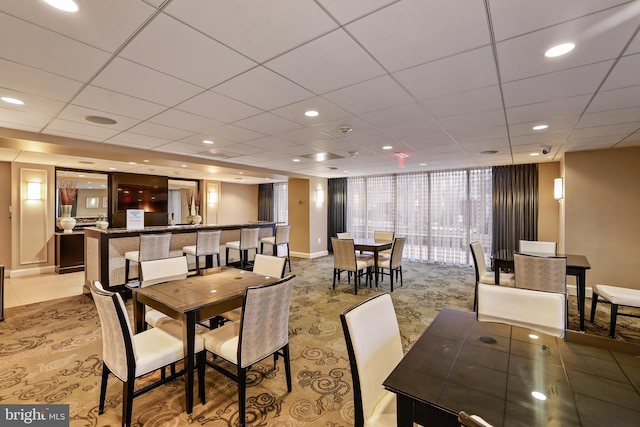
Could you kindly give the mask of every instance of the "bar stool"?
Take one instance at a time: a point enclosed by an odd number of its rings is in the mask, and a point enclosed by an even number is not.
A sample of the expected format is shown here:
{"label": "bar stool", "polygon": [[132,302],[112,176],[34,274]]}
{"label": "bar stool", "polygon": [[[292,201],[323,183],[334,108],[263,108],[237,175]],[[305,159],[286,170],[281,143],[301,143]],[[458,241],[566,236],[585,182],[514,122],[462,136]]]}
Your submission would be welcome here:
{"label": "bar stool", "polygon": [[287,250],[287,254],[285,258],[285,266],[287,261],[289,264],[289,271],[291,272],[290,250],[289,239],[290,229],[290,225],[281,225],[276,227],[275,236],[265,237],[260,240],[260,253],[264,255],[264,245],[267,244],[272,246],[272,251],[274,256],[278,256],[278,245],[286,245]]}
{"label": "bar stool", "polygon": [[183,255],[190,255],[195,256],[196,267],[196,271],[200,273],[200,267],[199,258],[202,256],[206,256],[205,267],[213,266],[213,255],[217,255],[217,266],[221,266],[220,257],[220,242],[221,230],[215,231],[198,231],[197,236],[196,245],[186,246],[182,247]]}
{"label": "bar stool", "polygon": [[153,234],[140,234],[139,251],[130,251],[125,253],[125,284],[129,281],[130,264],[132,261],[138,263],[138,280],[140,280],[141,276],[140,262],[168,258],[170,249],[171,233],[157,233]]}
{"label": "bar stool", "polygon": [[229,254],[229,250],[232,249],[239,251],[241,268],[244,269],[245,264],[248,260],[248,251],[252,249],[258,254],[258,244],[259,228],[244,228],[240,230],[240,240],[228,242],[226,244],[226,256],[227,264],[228,266]]}

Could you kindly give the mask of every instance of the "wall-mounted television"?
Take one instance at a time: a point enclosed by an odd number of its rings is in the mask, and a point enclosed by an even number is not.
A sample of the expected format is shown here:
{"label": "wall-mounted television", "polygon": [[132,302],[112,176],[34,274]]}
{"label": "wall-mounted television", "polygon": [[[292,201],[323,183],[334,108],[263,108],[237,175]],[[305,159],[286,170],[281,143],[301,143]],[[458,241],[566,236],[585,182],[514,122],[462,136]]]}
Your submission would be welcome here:
{"label": "wall-mounted television", "polygon": [[129,183],[123,183],[121,182],[117,184],[116,212],[124,212],[128,209],[140,209],[146,212],[167,212],[168,196],[168,187],[160,185],[148,185]]}

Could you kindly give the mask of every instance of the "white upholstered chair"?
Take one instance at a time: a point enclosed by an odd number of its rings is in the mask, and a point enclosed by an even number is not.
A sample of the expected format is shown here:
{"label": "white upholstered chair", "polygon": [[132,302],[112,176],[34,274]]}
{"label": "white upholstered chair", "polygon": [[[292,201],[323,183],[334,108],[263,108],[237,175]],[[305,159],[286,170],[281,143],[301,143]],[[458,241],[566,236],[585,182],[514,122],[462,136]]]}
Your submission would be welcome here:
{"label": "white upholstered chair", "polygon": [[351,239],[351,235],[350,232],[343,232],[341,233],[336,233],[337,238],[340,239]]}
{"label": "white upholstered chair", "polygon": [[226,243],[226,263],[229,264],[229,250],[231,249],[239,251],[240,261],[240,267],[244,269],[245,263],[247,263],[249,255],[248,254],[249,250],[254,250],[257,255],[258,251],[258,246],[259,228],[242,228],[240,231],[240,241],[231,241]]}
{"label": "white upholstered chair", "polygon": [[554,336],[564,337],[567,323],[566,268],[566,257],[557,257],[537,256],[521,254],[514,254],[514,267],[516,278],[514,287],[497,286],[480,283],[478,287],[478,298],[477,317],[479,321],[488,321],[504,323],[534,330]]}
{"label": "white upholstered chair", "polygon": [[[108,378],[110,372],[123,382],[122,413],[122,426],[131,426],[133,398],[182,375],[184,370],[163,378],[138,390],[134,386],[135,379],[183,359],[184,349],[182,338],[158,328],[154,328],[134,335],[129,320],[123,300],[119,294],[105,291],[99,282],[92,282],[90,288],[99,315],[103,339],[103,362],[98,414],[103,414]],[[195,347],[199,384],[199,395],[202,403],[205,404],[204,372],[205,364],[204,340],[196,336]]]}
{"label": "white upholstered chair", "polygon": [[400,286],[403,286],[402,267],[402,261],[403,251],[406,239],[405,236],[401,238],[395,238],[393,241],[393,245],[391,249],[391,257],[388,259],[379,260],[378,265],[381,275],[383,281],[384,277],[384,271],[389,270],[391,292],[393,292],[394,276],[394,272],[397,281],[399,274]]}
{"label": "white upholstered chair", "polygon": [[[477,303],[478,284],[481,283],[495,285],[495,272],[491,271],[487,269],[485,256],[480,242],[471,242],[470,247],[474,263],[476,279],[475,284],[473,307],[474,311],[476,309]],[[500,272],[500,286],[513,286],[514,282],[514,275],[512,274]]]}
{"label": "white upholstered chair", "polygon": [[555,256],[557,252],[557,243],[548,241],[537,241],[519,240],[519,253],[523,254],[542,255],[548,255]]}
{"label": "white upholstered chair", "polygon": [[610,329],[609,336],[615,339],[615,332],[618,315],[633,317],[640,317],[636,314],[630,313],[623,313],[618,311],[619,306],[632,307],[640,308],[640,289],[600,284],[594,284],[592,287],[592,298],[590,322],[593,323],[595,318],[596,308],[599,297],[611,304],[610,321]]}
{"label": "white upholstered chair", "polygon": [[354,415],[356,427],[371,426],[396,426],[396,398],[395,394],[383,388],[382,383],[402,359],[403,352],[400,334],[392,299],[388,293],[380,293],[350,308],[340,315],[350,363],[354,398]]}
{"label": "white upholstered chair", "polygon": [[[144,287],[175,280],[182,280],[187,278],[188,272],[188,264],[185,256],[179,256],[170,258],[140,262],[141,276],[140,286]],[[145,329],[147,324],[155,327],[164,320],[170,319],[170,317],[159,311],[151,308],[145,308]]]}
{"label": "white upholstered chair", "polygon": [[[290,393],[292,389],[288,334],[289,330],[289,312],[293,287],[293,274],[276,283],[268,285],[247,288],[244,297],[241,320],[237,322],[229,322],[218,328],[208,331],[201,335],[204,339],[206,350],[214,355],[214,363],[207,363],[212,367],[238,383],[239,415],[238,419],[241,426],[245,426],[246,402],[246,385],[247,371],[255,364],[273,355],[275,364],[279,355],[284,358],[287,389]],[[231,371],[216,362],[218,357],[223,359],[235,365],[235,370]]]}
{"label": "white upholstered chair", "polygon": [[370,277],[370,270],[374,265],[373,257],[369,257],[365,259],[358,259],[356,256],[354,243],[353,239],[342,239],[332,238],[332,243],[334,260],[333,283],[333,289],[335,289],[336,280],[342,271],[345,271],[354,274],[354,293],[357,294],[357,289],[361,282],[361,277],[365,274],[365,283]]}
{"label": "white upholstered chair", "polygon": [[182,247],[183,255],[190,255],[195,257],[196,272],[200,272],[200,265],[199,261],[202,256],[206,256],[205,266],[209,265],[213,265],[213,255],[217,255],[217,266],[221,266],[220,259],[220,242],[221,230],[210,230],[204,231],[197,231],[196,244]]}
{"label": "white upholstered chair", "polygon": [[[385,243],[394,242],[395,232],[378,231],[374,231],[374,242],[381,242]],[[391,257],[391,249],[380,251],[378,254],[379,258],[383,260]]]}
{"label": "white upholstered chair", "polygon": [[171,235],[171,233],[155,233],[153,234],[140,234],[139,239],[139,249],[136,251],[131,251],[125,252],[125,283],[129,281],[130,263],[134,262],[138,263],[138,281],[141,276],[140,266],[139,262],[160,259],[169,258]]}
{"label": "white upholstered chair", "polygon": [[260,239],[260,253],[264,254],[264,245],[272,245],[272,252],[274,256],[278,256],[278,247],[281,245],[287,246],[286,247],[287,252],[285,260],[289,265],[289,272],[291,272],[290,243],[289,245],[290,225],[277,225],[274,236],[266,237]]}

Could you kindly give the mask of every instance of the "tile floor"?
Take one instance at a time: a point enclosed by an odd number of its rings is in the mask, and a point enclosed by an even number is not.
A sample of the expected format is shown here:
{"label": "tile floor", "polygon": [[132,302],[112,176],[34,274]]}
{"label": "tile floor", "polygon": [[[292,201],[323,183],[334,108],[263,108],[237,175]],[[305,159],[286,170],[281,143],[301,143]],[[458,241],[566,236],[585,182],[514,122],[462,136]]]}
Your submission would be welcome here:
{"label": "tile floor", "polygon": [[4,307],[7,308],[76,295],[81,295],[84,281],[84,271],[74,273],[62,274],[51,273],[47,274],[15,278],[4,277]]}

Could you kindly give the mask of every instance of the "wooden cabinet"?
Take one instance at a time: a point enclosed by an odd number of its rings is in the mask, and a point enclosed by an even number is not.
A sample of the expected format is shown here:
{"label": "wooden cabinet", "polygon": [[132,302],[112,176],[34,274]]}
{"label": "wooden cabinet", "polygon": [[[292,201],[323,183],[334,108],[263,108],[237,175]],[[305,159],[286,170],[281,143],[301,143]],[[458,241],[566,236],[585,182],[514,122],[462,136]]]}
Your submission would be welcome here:
{"label": "wooden cabinet", "polygon": [[55,272],[61,274],[80,271],[84,270],[84,232],[80,231],[69,234],[59,233],[55,233]]}

